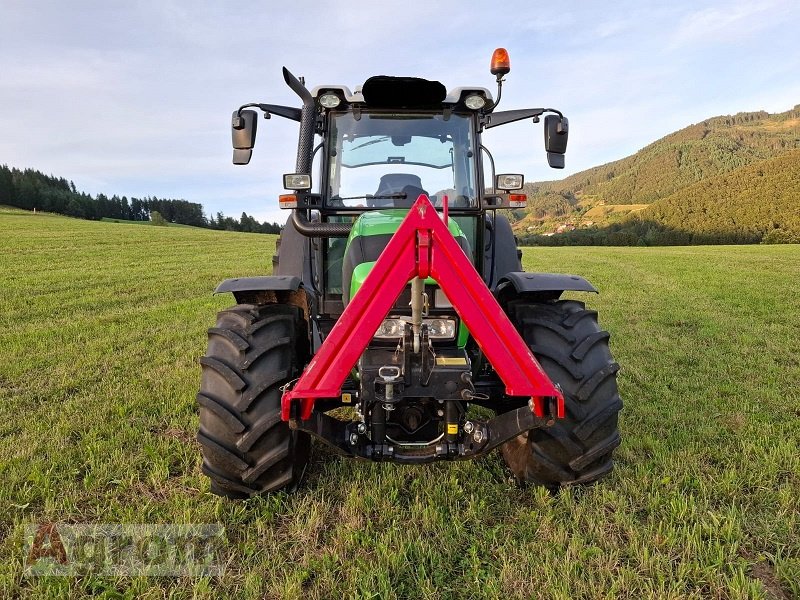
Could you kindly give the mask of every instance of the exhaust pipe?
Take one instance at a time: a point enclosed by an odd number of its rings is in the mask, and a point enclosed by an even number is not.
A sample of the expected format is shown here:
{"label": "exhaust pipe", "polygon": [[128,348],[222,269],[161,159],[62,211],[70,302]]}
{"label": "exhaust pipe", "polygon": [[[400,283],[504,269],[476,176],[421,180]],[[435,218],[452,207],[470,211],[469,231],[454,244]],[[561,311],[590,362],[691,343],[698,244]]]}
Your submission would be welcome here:
{"label": "exhaust pipe", "polygon": [[[288,86],[299,96],[303,103],[301,111],[300,128],[296,161],[296,173],[310,173],[315,128],[316,110],[311,94],[301,81],[290,72],[287,68],[283,66],[283,75]],[[297,231],[308,237],[348,237],[352,225],[348,223],[316,223],[309,221],[304,211],[295,208],[292,214],[292,222]]]}
{"label": "exhaust pipe", "polygon": [[351,223],[317,222],[310,222],[303,211],[299,209],[292,210],[292,223],[296,230],[303,235],[309,237],[320,237],[324,238],[337,237],[345,238],[349,236],[352,225]]}
{"label": "exhaust pipe", "polygon": [[301,111],[300,129],[296,162],[296,173],[310,173],[310,162],[313,149],[313,143],[315,120],[315,108],[313,98],[307,88],[284,66],[283,71],[284,78],[287,84],[300,98],[304,102]]}

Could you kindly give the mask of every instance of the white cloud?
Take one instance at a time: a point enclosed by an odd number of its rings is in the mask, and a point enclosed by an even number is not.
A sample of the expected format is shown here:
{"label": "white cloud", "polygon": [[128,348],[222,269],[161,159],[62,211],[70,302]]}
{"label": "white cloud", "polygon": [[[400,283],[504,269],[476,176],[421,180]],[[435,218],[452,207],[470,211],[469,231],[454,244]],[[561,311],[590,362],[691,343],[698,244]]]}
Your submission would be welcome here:
{"label": "white cloud", "polygon": [[759,2],[729,2],[695,11],[684,16],[672,36],[670,47],[674,48],[696,44],[707,45],[733,43],[739,43],[787,17],[796,3],[791,0],[768,0]]}
{"label": "white cloud", "polygon": [[546,168],[540,126],[519,122],[486,136],[501,170],[525,172],[528,179],[554,178],[626,155],[670,131],[711,115],[763,108],[782,111],[800,102],[796,73],[800,68],[796,31],[800,6],[795,1],[694,3],[578,2],[557,10],[549,3],[515,0],[496,7],[441,4],[420,0],[389,4],[336,0],[323,4],[306,0],[279,9],[266,1],[242,5],[206,1],[148,1],[131,4],[5,0],[0,21],[0,163],[37,168],[70,179],[91,193],[172,196],[205,203],[207,211],[238,215],[244,210],[273,220],[286,218],[275,206],[281,174],[294,169],[297,124],[277,118],[262,122],[252,164],[245,168],[230,165],[229,113],[243,102],[258,101],[296,105],[297,97],[285,86],[279,68],[285,64],[310,85],[339,82],[352,88],[374,74],[415,75],[443,80],[447,86],[478,85],[496,90],[487,66],[493,48],[504,45],[511,53],[512,69],[505,87],[502,109],[545,105],[564,109],[572,124],[566,171],[560,172]]}

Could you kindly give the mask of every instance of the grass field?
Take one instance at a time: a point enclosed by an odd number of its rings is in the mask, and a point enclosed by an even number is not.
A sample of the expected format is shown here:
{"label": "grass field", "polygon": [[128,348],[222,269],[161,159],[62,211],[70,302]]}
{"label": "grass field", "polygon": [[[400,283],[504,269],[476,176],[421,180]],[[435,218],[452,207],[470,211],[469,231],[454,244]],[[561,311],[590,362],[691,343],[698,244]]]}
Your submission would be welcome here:
{"label": "grass field", "polygon": [[[553,497],[539,489],[514,487],[498,453],[478,461],[415,468],[342,461],[316,445],[308,474],[299,492],[231,503],[211,495],[200,470],[195,399],[206,329],[230,299],[210,295],[221,278],[268,273],[276,237],[181,228],[132,227],[0,209],[0,597],[211,598],[800,598],[800,246],[631,248],[526,248],[526,269],[580,273],[600,288],[603,294],[586,298],[611,334],[625,407],[621,419],[622,441],[613,475],[593,488],[570,490]],[[225,572],[220,578],[33,578],[23,575],[24,526],[39,523],[221,523],[226,529]]]}
{"label": "grass field", "polygon": [[[104,223],[128,224],[133,225],[144,225],[153,226],[152,221],[138,221],[122,219],[115,219],[107,217],[104,217],[99,220]],[[162,226],[177,227],[192,227],[191,225],[187,225],[178,223],[165,222]]]}

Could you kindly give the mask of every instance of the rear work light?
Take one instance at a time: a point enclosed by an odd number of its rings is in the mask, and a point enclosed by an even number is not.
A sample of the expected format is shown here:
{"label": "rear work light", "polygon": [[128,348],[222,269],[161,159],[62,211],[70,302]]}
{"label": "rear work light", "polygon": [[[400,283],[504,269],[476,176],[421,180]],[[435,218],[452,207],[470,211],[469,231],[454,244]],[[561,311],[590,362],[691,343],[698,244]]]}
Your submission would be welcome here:
{"label": "rear work light", "polygon": [[[381,324],[373,337],[379,340],[398,340],[402,338],[405,331],[406,324],[411,322],[411,317],[404,316],[386,318]],[[430,340],[441,340],[454,339],[456,332],[456,323],[454,319],[446,318],[427,318],[422,320],[423,325],[427,326]]]}
{"label": "rear work light", "polygon": [[306,190],[312,188],[311,175],[307,174],[300,174],[297,173],[293,174],[283,174],[284,188],[288,190]]}
{"label": "rear work light", "polygon": [[320,96],[319,100],[319,104],[323,107],[328,109],[332,109],[338,107],[341,102],[340,98],[337,94],[328,92]]}
{"label": "rear work light", "polygon": [[523,187],[524,179],[523,175],[519,174],[502,174],[498,176],[497,174],[495,187],[500,190],[518,190]]}
{"label": "rear work light", "polygon": [[469,94],[465,99],[465,103],[466,107],[472,110],[478,110],[482,108],[486,105],[486,101],[484,97],[478,94]]}

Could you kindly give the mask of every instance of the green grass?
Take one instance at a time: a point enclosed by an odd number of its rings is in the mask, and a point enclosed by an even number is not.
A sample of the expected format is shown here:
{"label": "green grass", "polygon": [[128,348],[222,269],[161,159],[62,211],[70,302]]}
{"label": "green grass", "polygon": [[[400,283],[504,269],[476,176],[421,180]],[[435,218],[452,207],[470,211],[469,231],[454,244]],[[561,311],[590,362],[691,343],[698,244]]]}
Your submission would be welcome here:
{"label": "green grass", "polygon": [[[498,453],[474,462],[408,467],[339,460],[317,445],[304,483],[298,493],[231,503],[211,495],[200,470],[195,399],[206,329],[230,299],[210,295],[219,279],[267,273],[276,237],[179,228],[129,227],[0,209],[0,597],[215,598],[466,598],[789,598],[800,596],[800,246],[659,248],[527,248],[524,257],[526,269],[582,273],[603,291],[587,299],[611,333],[625,407],[621,420],[623,438],[613,475],[596,486],[551,496],[539,489],[514,487]],[[221,523],[226,528],[225,575],[210,579],[130,578],[29,578],[22,575],[24,526],[45,521],[121,523]]]}
{"label": "green grass", "polygon": [[[105,223],[117,223],[121,224],[142,225],[148,225],[152,226],[154,224],[150,221],[138,221],[122,219],[115,219],[107,217],[104,217],[99,220]],[[177,227],[193,227],[193,226],[184,224],[167,222],[162,226]]]}

